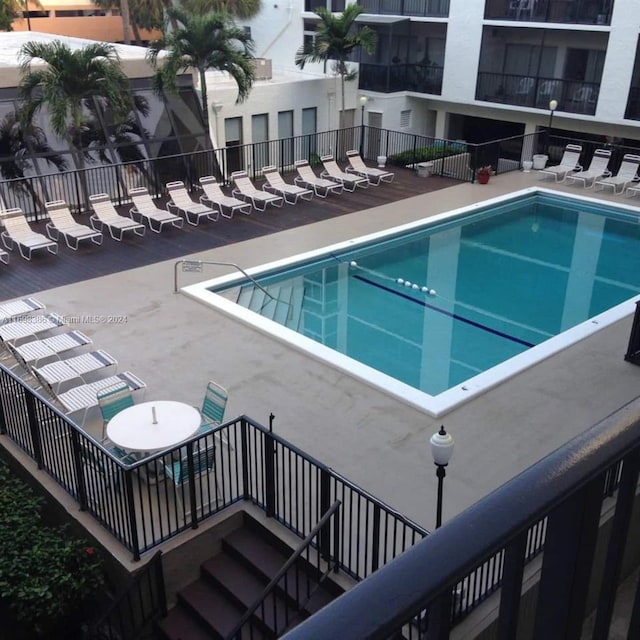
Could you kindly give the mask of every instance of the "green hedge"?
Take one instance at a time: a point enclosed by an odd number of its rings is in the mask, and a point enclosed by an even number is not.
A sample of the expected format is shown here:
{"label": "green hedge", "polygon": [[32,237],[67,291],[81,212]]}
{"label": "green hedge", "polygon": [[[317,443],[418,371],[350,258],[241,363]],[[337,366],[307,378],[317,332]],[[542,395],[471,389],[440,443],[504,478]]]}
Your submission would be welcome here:
{"label": "green hedge", "polygon": [[76,637],[73,632],[79,629],[87,603],[102,590],[105,580],[104,571],[98,550],[84,541],[71,535],[68,525],[52,527],[43,522],[41,511],[45,501],[13,474],[7,466],[0,461],[0,601],[3,609],[7,609],[18,625],[11,635],[16,638],[54,638],[63,628],[65,638]]}
{"label": "green hedge", "polygon": [[439,144],[421,147],[405,151],[389,156],[388,163],[398,166],[404,166],[412,164],[434,160],[448,156],[466,152],[466,145],[462,143],[452,143],[448,144]]}

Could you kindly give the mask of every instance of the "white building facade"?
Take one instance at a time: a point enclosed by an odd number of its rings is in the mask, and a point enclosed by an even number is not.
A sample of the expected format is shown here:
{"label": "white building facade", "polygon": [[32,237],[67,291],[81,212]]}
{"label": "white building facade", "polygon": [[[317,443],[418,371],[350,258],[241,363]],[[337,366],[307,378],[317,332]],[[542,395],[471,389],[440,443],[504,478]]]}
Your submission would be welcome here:
{"label": "white building facade", "polygon": [[[640,63],[638,59],[640,16],[638,0],[358,0],[365,10],[357,21],[378,31],[378,44],[375,54],[357,53],[358,78],[346,85],[345,122],[359,125],[363,116],[365,124],[397,131],[476,142],[533,132],[550,124],[550,101],[558,103],[553,116],[553,129],[606,139],[640,140]],[[341,101],[340,84],[330,70],[325,74],[321,65],[312,65],[301,72],[294,64],[295,51],[312,35],[318,17],[312,12],[319,0],[290,0],[285,4],[264,4],[259,16],[246,23],[256,43],[256,54],[271,71],[258,80],[246,104],[236,105],[234,84],[210,73],[211,131],[219,146],[239,142],[243,144],[338,128]],[[340,13],[344,0],[326,0],[326,7]],[[359,98],[368,96],[364,108]]]}

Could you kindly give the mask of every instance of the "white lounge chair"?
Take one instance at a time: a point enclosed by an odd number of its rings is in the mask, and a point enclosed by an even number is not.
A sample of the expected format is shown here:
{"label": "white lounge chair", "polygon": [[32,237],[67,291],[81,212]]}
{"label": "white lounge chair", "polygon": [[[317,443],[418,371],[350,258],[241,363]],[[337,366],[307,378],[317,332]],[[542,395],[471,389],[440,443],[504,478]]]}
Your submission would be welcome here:
{"label": "white lounge chair", "polygon": [[146,384],[131,372],[125,371],[94,382],[83,384],[56,395],[54,397],[60,404],[68,415],[81,411],[83,412],[83,423],[90,408],[98,406],[98,393],[105,388],[114,386],[122,381],[126,382],[133,392],[135,391],[146,388]]}
{"label": "white lounge chair", "polygon": [[174,181],[166,184],[170,200],[167,204],[167,209],[174,214],[174,210],[182,212],[187,223],[196,227],[203,218],[214,222],[218,220],[219,214],[219,210],[201,203],[197,203],[192,200],[183,182],[181,181]]}
{"label": "white lounge chair", "polygon": [[111,237],[116,241],[122,241],[124,235],[128,230],[139,236],[143,236],[145,232],[144,225],[118,213],[113,204],[109,195],[105,193],[94,194],[89,196],[89,202],[95,213],[90,218],[90,222],[93,228],[102,232],[105,226],[108,230]]}
{"label": "white lounge chair", "polygon": [[0,215],[0,219],[4,228],[1,235],[4,246],[10,251],[17,246],[21,256],[27,260],[31,260],[33,251],[40,249],[45,249],[50,253],[57,254],[58,250],[58,246],[57,242],[48,238],[43,234],[33,231],[20,208],[12,208],[3,211]]}
{"label": "white lounge chair", "polygon": [[131,217],[135,219],[137,215],[140,222],[146,221],[151,231],[155,233],[160,233],[165,226],[168,225],[178,228],[182,228],[184,223],[182,218],[156,206],[149,193],[146,187],[136,187],[129,190],[129,194],[133,201],[134,206],[130,210]]}
{"label": "white lounge chair", "polygon": [[40,362],[56,358],[66,353],[92,344],[92,340],[84,334],[79,331],[73,331],[62,333],[42,339],[38,339],[15,346],[11,343],[6,343],[15,359],[27,369],[33,366],[37,366]]}
{"label": "white lounge chair", "polygon": [[263,190],[282,196],[287,204],[296,204],[298,199],[311,200],[314,193],[312,190],[293,184],[286,183],[275,166],[267,166],[262,169],[266,181],[263,186]]}
{"label": "white lounge chair", "polygon": [[293,179],[296,184],[300,184],[314,190],[316,196],[324,198],[330,193],[342,193],[344,188],[342,184],[325,178],[318,177],[315,173],[307,160],[299,160],[294,162],[299,176]]}
{"label": "white lounge chair", "polygon": [[205,194],[200,197],[200,201],[204,204],[210,203],[219,207],[220,213],[223,217],[230,219],[236,211],[248,215],[251,213],[251,204],[237,198],[224,194],[219,183],[213,176],[206,176],[199,179],[199,183]]}
{"label": "white lounge chair", "polygon": [[117,366],[117,360],[103,350],[97,350],[47,364],[32,368],[32,372],[45,388],[50,389],[57,393],[63,384],[78,379],[84,383],[88,382],[85,378],[90,374],[103,371]]}
{"label": "white lounge chair", "polygon": [[579,162],[582,151],[582,146],[574,144],[567,144],[560,162],[558,165],[551,166],[538,170],[542,178],[553,177],[556,183],[565,179],[570,172],[579,171],[582,167]]}
{"label": "white lounge chair", "polygon": [[340,169],[332,155],[323,155],[321,159],[324,169],[321,174],[321,177],[331,179],[342,184],[345,190],[352,192],[358,187],[366,188],[370,185],[368,178],[344,172]]}
{"label": "white lounge chair", "polygon": [[97,245],[101,245],[103,241],[103,236],[101,232],[90,227],[76,222],[72,215],[66,202],[62,200],[45,202],[45,208],[49,216],[49,221],[46,225],[46,229],[47,233],[51,239],[57,241],[62,236],[69,248],[75,251],[79,248],[80,241],[84,240],[88,240]]}
{"label": "white lounge chair", "polygon": [[367,167],[357,150],[349,150],[346,153],[349,164],[346,168],[346,172],[354,173],[360,176],[368,178],[369,182],[374,185],[378,185],[382,182],[392,182],[394,178],[394,173],[377,168]]}
{"label": "white lounge chair", "polygon": [[232,194],[251,203],[254,208],[259,211],[265,211],[267,205],[271,205],[277,207],[282,207],[284,200],[282,196],[271,194],[256,188],[245,171],[236,171],[232,173],[231,178],[235,185]]}
{"label": "white lounge chair", "polygon": [[57,314],[53,313],[33,316],[26,320],[13,320],[0,325],[0,341],[4,343],[9,342],[15,342],[21,339],[31,337],[36,337],[41,334],[50,331],[66,326],[64,319]]}
{"label": "white lounge chair", "polygon": [[594,186],[594,190],[603,190],[607,188],[611,188],[614,194],[622,194],[631,184],[640,180],[638,176],[638,169],[640,165],[640,155],[630,154],[625,154],[618,172],[614,175],[595,181]]}
{"label": "white lounge chair", "polygon": [[47,308],[43,303],[36,299],[31,297],[0,304],[0,321],[4,321],[21,316],[27,315],[37,311],[43,311]]}
{"label": "white lounge chair", "polygon": [[1,262],[5,264],[9,264],[9,255],[5,250],[0,248],[0,262]]}
{"label": "white lounge chair", "polygon": [[597,149],[594,154],[589,166],[586,170],[567,174],[565,180],[568,184],[579,183],[585,188],[592,187],[595,181],[604,177],[609,177],[611,174],[607,167],[611,157],[611,151],[606,149]]}

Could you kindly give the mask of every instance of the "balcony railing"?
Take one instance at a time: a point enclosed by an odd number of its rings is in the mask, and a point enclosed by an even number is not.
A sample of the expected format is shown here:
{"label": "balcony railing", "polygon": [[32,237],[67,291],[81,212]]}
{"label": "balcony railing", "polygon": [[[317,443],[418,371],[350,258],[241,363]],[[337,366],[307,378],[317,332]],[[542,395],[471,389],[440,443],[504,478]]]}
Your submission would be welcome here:
{"label": "balcony railing", "polygon": [[365,12],[371,14],[424,17],[448,17],[449,13],[449,0],[358,0],[357,4],[365,9]]}
{"label": "balcony railing", "polygon": [[593,2],[593,0],[488,0],[485,9],[485,19],[556,23],[609,25],[611,20],[611,14],[613,2]]}
{"label": "balcony railing", "polygon": [[441,95],[442,90],[443,68],[437,66],[414,63],[387,65],[378,65],[361,63],[359,71],[359,89],[387,93],[399,91],[414,91],[428,94]]}
{"label": "balcony railing", "polygon": [[[285,640],[331,640],[342,637],[347,629],[350,640],[401,638],[443,640],[449,637],[458,600],[466,598],[469,589],[488,598],[498,575],[503,583],[500,593],[484,615],[491,628],[483,630],[482,636],[507,640],[520,637],[545,638],[580,638],[584,619],[591,610],[596,610],[593,638],[608,638],[618,583],[637,565],[637,496],[640,467],[640,400],[635,400],[491,493],[396,559],[287,634]],[[524,572],[534,526],[544,523],[544,550],[540,558],[539,581]],[[626,638],[637,638],[640,631],[640,592],[638,586]],[[475,575],[479,580],[467,583],[461,576]]]}
{"label": "balcony railing", "polygon": [[595,115],[600,85],[596,83],[567,80],[542,77],[479,72],[477,81],[476,96],[477,100],[530,107],[548,110],[550,100],[555,99],[558,103],[557,110],[569,113],[577,113],[589,115]]}

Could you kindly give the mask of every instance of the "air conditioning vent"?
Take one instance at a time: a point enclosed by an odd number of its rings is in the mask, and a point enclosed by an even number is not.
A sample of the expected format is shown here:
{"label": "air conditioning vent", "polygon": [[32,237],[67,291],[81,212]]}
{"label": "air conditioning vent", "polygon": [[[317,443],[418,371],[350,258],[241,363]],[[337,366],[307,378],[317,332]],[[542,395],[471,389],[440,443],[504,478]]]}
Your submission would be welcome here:
{"label": "air conditioning vent", "polygon": [[255,58],[253,61],[255,76],[255,80],[268,80],[272,79],[272,60],[263,58]]}

